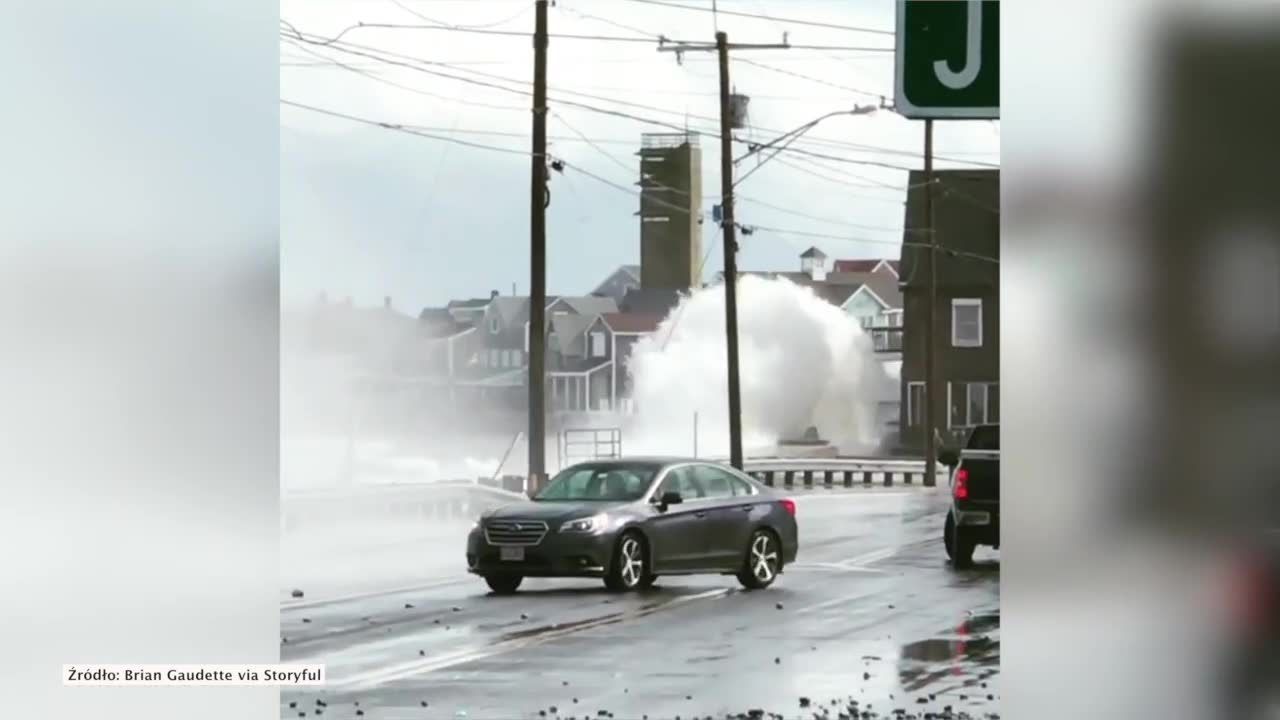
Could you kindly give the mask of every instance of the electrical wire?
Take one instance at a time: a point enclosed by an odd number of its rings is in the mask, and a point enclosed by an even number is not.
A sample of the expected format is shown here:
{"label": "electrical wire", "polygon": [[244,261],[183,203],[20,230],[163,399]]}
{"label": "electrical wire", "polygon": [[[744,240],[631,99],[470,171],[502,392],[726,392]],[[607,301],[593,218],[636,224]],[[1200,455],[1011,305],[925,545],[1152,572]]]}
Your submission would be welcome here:
{"label": "electrical wire", "polygon": [[873,92],[835,83],[792,71],[774,67],[746,58],[738,58],[734,61],[772,72],[810,81],[829,87],[883,100],[888,94],[881,92]]}
{"label": "electrical wire", "polygon": [[530,157],[536,156],[530,151],[472,142],[437,134],[423,132],[402,124],[373,120],[340,112],[280,98],[279,102],[284,105],[350,121],[405,133],[422,137],[456,144],[474,148]]}
{"label": "electrical wire", "polygon": [[[792,18],[775,17],[745,12],[719,9],[718,13],[724,15],[767,20],[792,25],[798,25],[890,36],[895,36],[895,31],[845,25]],[[716,8],[711,8],[678,4],[656,0],[625,0],[629,2],[644,4],[673,9],[703,12],[717,12]]]}
{"label": "electrical wire", "polygon": [[[466,82],[508,92],[531,96],[532,91],[491,84],[447,74],[420,66],[445,67],[456,71],[493,79],[512,84],[529,85],[527,81],[460,67],[448,62],[433,61],[349,42],[333,43],[306,37],[285,20],[281,23],[292,29],[296,37],[291,38],[309,44],[325,46],[335,50],[457,81]],[[708,116],[686,113],[558,87],[554,92],[569,94],[594,100],[666,114],[683,115],[718,125],[720,119]],[[688,126],[601,108],[557,97],[553,99],[557,102],[593,112],[600,112],[682,132],[688,130]],[[910,168],[867,160],[816,154],[798,147],[788,147],[787,152],[804,153],[838,162],[879,166],[897,170],[909,170]],[[848,148],[863,152],[880,152],[880,148],[821,138],[807,138],[806,143],[823,144],[835,148]],[[950,158],[935,155],[936,160],[996,167],[992,164]],[[718,139],[718,133],[712,130],[699,128],[699,133]],[[904,150],[884,149],[887,154],[910,153]],[[384,56],[399,57],[410,62],[399,62]],[[735,138],[735,141],[748,145],[752,142]],[[382,54],[361,53],[362,49]],[[766,132],[776,131],[761,129]]]}
{"label": "electrical wire", "polygon": [[322,55],[305,46],[295,45],[299,49],[316,57],[324,58],[335,66],[355,73],[384,84],[417,94],[466,105],[511,111],[528,112],[529,108],[488,103],[471,100],[464,100],[458,97],[439,94],[418,88],[398,83],[362,69],[352,64],[348,64]]}
{"label": "electrical wire", "polygon": [[447,23],[428,17],[409,7],[399,0],[388,0],[392,3],[408,13],[420,19],[457,30],[470,29],[480,30],[495,27],[510,22],[527,13],[535,7],[526,1],[525,7],[515,14],[502,20],[486,24],[470,25],[455,25]]}

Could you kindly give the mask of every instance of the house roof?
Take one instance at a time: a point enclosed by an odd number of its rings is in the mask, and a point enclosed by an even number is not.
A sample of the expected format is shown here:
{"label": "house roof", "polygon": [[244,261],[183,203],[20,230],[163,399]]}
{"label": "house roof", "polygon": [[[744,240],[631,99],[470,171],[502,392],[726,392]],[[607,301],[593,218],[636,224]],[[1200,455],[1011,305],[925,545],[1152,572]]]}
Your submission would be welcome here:
{"label": "house roof", "polygon": [[637,281],[639,281],[641,277],[641,266],[638,264],[628,264],[620,267],[620,269],[628,274]]}
{"label": "house roof", "polygon": [[557,349],[561,355],[569,357],[579,357],[586,354],[585,343],[581,341],[587,329],[595,320],[596,315],[581,315],[568,314],[552,316],[550,326],[558,345]]}
{"label": "house roof", "polygon": [[653,313],[624,313],[608,313],[601,316],[604,323],[613,331],[619,333],[647,333],[655,331],[665,315]]}
{"label": "house roof", "polygon": [[592,316],[608,312],[616,312],[618,309],[616,301],[611,297],[603,297],[602,296],[566,296],[559,298],[577,314]]}
{"label": "house roof", "polygon": [[470,323],[458,322],[447,308],[429,308],[422,309],[418,318],[419,324],[426,336],[431,337],[446,337],[473,327]]}
{"label": "house roof", "polygon": [[824,259],[828,257],[825,253],[815,246],[811,246],[799,256],[803,259],[816,258]]}
{"label": "house roof", "polygon": [[452,300],[446,305],[446,309],[472,309],[485,307],[491,302],[492,298],[473,298],[462,300]]}
{"label": "house roof", "polygon": [[636,288],[628,291],[615,311],[620,310],[627,313],[654,314],[664,315],[678,304],[680,299],[680,292],[672,288]]}
{"label": "house roof", "polygon": [[881,262],[881,259],[839,259],[834,261],[833,266],[833,272],[839,272],[871,273]]}

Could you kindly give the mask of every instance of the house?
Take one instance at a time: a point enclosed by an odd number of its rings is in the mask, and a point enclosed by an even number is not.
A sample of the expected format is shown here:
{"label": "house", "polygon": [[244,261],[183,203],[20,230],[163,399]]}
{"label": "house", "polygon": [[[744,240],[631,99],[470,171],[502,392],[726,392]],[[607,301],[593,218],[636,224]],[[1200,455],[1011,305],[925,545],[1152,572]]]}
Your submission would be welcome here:
{"label": "house", "polygon": [[832,271],[836,273],[859,273],[870,274],[884,271],[892,273],[895,278],[900,277],[900,261],[888,259],[842,259],[834,261]]}
{"label": "house", "polygon": [[625,313],[665,316],[678,305],[682,297],[682,293],[678,290],[669,288],[637,288],[628,291],[618,306],[619,310]]}
{"label": "house", "polygon": [[590,293],[593,296],[612,298],[619,305],[629,291],[640,288],[640,281],[641,271],[639,265],[622,265],[611,274]]}
{"label": "house", "polygon": [[[999,422],[999,338],[999,280],[999,170],[935,170],[933,204],[937,291],[934,311],[937,322],[933,334],[936,376],[941,384],[929,402],[943,437],[983,422]],[[924,448],[925,357],[927,336],[929,257],[919,244],[906,243],[902,251],[900,285],[905,303],[900,426],[902,447],[919,452]],[[916,237],[916,229],[926,228],[922,172],[911,172],[906,217],[907,238]]]}
{"label": "house", "polygon": [[[857,320],[862,327],[872,336],[875,349],[883,353],[898,353],[901,349],[901,330],[903,313],[902,294],[898,286],[898,272],[893,261],[882,259],[852,260],[836,260],[830,273],[826,269],[827,255],[817,248],[813,246],[800,255],[801,271],[747,271],[739,274],[774,279],[785,279],[800,286],[810,288],[817,296],[842,309]],[[723,273],[717,275],[717,280],[723,280]]]}
{"label": "house", "polygon": [[459,323],[473,326],[478,324],[479,320],[485,313],[487,307],[492,300],[500,295],[495,289],[488,298],[478,298],[450,301],[444,309]]}
{"label": "house", "polygon": [[860,260],[856,261],[835,261],[838,267],[870,268],[865,270],[848,270],[832,273],[831,277],[844,278],[849,282],[857,282],[856,289],[839,305],[848,314],[857,319],[859,323],[872,337],[875,349],[879,352],[888,353],[900,352],[902,347],[903,299],[897,273],[886,260]]}

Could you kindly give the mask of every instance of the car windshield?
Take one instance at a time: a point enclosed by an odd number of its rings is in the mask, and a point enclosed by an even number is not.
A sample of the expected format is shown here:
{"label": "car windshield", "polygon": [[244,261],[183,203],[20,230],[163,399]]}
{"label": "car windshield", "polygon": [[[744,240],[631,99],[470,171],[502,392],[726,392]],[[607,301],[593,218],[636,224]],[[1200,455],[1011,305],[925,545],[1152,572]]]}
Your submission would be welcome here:
{"label": "car windshield", "polygon": [[659,468],[653,464],[586,463],[571,467],[556,475],[545,488],[532,498],[537,501],[587,501],[622,502],[638,500],[644,494]]}

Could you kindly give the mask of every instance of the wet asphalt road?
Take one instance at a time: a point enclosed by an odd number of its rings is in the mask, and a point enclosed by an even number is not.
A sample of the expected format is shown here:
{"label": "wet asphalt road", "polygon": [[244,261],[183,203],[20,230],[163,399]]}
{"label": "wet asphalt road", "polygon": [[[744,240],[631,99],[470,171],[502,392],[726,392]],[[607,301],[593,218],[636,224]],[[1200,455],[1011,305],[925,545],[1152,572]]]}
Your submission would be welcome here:
{"label": "wet asphalt road", "polygon": [[784,717],[788,718],[891,717],[999,717],[999,553],[979,548],[974,569],[958,572],[947,567],[940,537],[947,502],[943,490],[877,489],[798,492],[801,555],[769,590],[744,592],[732,577],[709,576],[662,578],[651,592],[625,595],[609,594],[598,580],[527,580],[516,597],[493,597],[480,579],[466,575],[459,542],[456,566],[436,558],[431,578],[415,574],[415,589],[312,597],[281,608],[281,662],[324,662],[328,681],[324,688],[281,688],[281,717],[370,718],[667,718]]}

